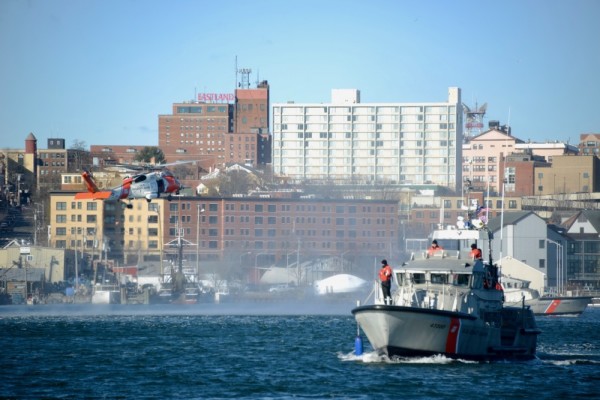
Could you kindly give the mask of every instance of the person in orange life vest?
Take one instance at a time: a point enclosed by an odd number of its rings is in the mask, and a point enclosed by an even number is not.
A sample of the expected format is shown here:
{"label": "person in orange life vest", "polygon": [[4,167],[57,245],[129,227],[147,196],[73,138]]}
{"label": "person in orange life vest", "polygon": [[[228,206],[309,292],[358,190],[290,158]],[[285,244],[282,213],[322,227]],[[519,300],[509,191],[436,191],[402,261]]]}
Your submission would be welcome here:
{"label": "person in orange life vest", "polygon": [[444,249],[440,246],[439,246],[436,240],[433,240],[431,245],[429,249],[428,250],[428,255],[431,256],[435,253],[439,251],[441,251]]}
{"label": "person in orange life vest", "polygon": [[384,298],[384,302],[386,305],[389,304],[391,305],[391,292],[392,270],[388,264],[386,259],[381,261],[382,266],[379,272],[379,277],[381,281],[381,285]]}
{"label": "person in orange life vest", "polygon": [[470,257],[474,260],[481,260],[482,258],[482,254],[481,250],[477,248],[476,244],[472,244],[471,247]]}

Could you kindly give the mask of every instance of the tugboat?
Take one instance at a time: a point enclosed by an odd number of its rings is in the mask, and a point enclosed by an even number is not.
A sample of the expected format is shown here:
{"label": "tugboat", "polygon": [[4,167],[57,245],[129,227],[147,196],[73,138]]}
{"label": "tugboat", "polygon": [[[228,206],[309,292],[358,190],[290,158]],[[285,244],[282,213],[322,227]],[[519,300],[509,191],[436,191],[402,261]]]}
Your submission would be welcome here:
{"label": "tugboat", "polygon": [[361,306],[352,310],[353,315],[375,351],[390,358],[441,355],[451,358],[481,361],[512,359],[528,360],[535,357],[538,336],[541,332],[536,325],[534,314],[524,303],[517,307],[503,307],[504,296],[498,277],[498,268],[492,263],[491,251],[487,264],[480,259],[473,260],[464,249],[475,241],[491,239],[491,234],[486,230],[454,229],[437,230],[433,232],[431,239],[441,243],[457,243],[456,250],[445,250],[448,246],[431,253],[412,254],[409,262],[393,269],[393,280],[398,288],[392,293],[391,304],[383,298],[378,284],[375,291],[374,304]]}

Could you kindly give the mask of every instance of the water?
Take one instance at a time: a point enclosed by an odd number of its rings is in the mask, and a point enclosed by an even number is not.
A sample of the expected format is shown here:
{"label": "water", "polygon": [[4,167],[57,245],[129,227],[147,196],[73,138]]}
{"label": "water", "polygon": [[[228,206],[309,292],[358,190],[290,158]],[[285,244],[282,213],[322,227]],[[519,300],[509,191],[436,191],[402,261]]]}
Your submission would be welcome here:
{"label": "water", "polygon": [[525,362],[479,363],[435,357],[392,361],[381,358],[372,353],[365,337],[365,355],[358,357],[353,354],[356,325],[347,303],[296,309],[291,306],[247,305],[243,308],[233,305],[157,306],[107,306],[81,305],[0,307],[0,398],[43,398],[204,399],[209,398],[274,399],[307,398],[384,399],[388,398],[427,399],[534,398],[541,399],[600,398],[600,308],[589,308],[579,317],[538,317],[538,325],[543,331],[539,338],[538,359]]}

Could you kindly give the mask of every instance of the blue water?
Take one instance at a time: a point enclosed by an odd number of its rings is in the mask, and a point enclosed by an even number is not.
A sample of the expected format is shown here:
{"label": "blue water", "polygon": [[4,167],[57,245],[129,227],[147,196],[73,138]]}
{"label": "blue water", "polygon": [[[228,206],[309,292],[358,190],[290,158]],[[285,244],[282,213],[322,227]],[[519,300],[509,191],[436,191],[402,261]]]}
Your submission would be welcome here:
{"label": "blue water", "polygon": [[579,317],[538,317],[538,325],[543,331],[539,338],[538,359],[525,362],[478,363],[435,357],[406,360],[386,360],[375,355],[364,338],[365,354],[359,357],[353,355],[356,326],[348,304],[319,305],[307,307],[229,304],[225,305],[165,306],[106,306],[84,305],[38,306],[0,306],[0,398],[48,398],[197,399],[215,398],[268,399],[309,398],[383,399],[392,398],[415,399],[479,399],[491,396],[496,399],[535,398],[539,399],[600,398],[600,308],[589,309]]}

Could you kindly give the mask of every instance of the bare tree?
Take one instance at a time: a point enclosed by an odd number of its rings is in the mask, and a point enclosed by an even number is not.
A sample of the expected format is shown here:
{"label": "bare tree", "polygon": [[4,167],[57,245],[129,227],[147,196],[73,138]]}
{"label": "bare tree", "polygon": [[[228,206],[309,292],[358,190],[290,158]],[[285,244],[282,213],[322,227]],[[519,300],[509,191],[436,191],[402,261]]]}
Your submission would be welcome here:
{"label": "bare tree", "polygon": [[75,139],[74,139],[71,146],[71,149],[78,150],[85,150],[86,148],[86,142],[81,140]]}

